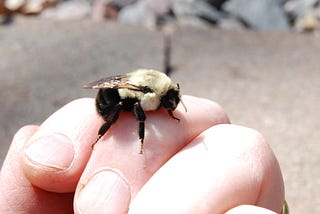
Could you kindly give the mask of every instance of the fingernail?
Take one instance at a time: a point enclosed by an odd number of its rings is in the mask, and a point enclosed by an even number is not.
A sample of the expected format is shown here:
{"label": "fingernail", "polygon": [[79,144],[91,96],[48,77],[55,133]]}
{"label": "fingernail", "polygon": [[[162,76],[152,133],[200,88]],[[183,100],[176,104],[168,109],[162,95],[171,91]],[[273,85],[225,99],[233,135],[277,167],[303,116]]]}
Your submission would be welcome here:
{"label": "fingernail", "polygon": [[73,144],[67,136],[60,134],[50,134],[52,135],[47,135],[39,138],[35,140],[26,148],[25,152],[25,156],[34,164],[44,167],[46,167],[57,170],[65,170],[71,165],[74,158],[75,153]]}
{"label": "fingernail", "polygon": [[118,173],[113,170],[110,169],[101,171],[94,175],[79,193],[76,203],[76,208],[82,213],[127,213],[129,205],[131,199],[130,190],[129,186],[125,179]]}

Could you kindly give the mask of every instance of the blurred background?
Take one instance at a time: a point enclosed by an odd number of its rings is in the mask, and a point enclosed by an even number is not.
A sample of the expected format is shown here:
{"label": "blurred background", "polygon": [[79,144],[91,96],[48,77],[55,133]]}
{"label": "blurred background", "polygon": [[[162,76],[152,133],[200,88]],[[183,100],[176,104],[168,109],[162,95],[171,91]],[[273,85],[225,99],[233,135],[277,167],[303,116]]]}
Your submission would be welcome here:
{"label": "blurred background", "polygon": [[67,0],[0,0],[0,122],[0,161],[3,161],[15,132],[25,124],[40,124],[50,115],[71,100],[83,97],[94,97],[97,91],[80,88],[83,84],[107,76],[126,73],[141,67],[151,68],[168,72],[175,82],[179,82],[183,93],[207,98],[215,101],[222,105],[230,116],[232,122],[258,130],[264,135],[278,158],[284,177],[286,189],[286,196],[291,213],[320,213],[320,148],[319,144],[320,68],[320,44],[319,39],[320,1],[316,0]]}

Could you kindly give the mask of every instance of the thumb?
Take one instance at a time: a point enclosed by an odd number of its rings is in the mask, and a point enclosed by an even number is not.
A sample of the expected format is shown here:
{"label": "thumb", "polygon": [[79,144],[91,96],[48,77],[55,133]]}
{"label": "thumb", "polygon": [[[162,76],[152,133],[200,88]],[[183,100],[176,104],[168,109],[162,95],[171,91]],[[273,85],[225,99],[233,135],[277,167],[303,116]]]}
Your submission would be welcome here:
{"label": "thumb", "polygon": [[34,187],[24,175],[20,161],[24,146],[33,134],[37,131],[38,127],[36,126],[25,126],[16,133],[1,169],[0,180],[0,213],[17,213],[21,212],[28,213],[47,213],[51,210],[58,213],[72,213],[72,204],[73,194],[61,194],[48,192],[36,187]]}

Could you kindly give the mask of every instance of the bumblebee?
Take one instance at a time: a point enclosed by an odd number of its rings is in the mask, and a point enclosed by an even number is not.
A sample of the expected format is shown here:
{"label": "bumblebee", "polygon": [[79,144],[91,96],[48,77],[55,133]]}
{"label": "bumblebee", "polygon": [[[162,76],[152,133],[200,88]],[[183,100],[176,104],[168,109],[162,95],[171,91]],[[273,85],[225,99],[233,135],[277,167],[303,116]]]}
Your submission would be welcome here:
{"label": "bumblebee", "polygon": [[98,131],[98,137],[96,141],[92,146],[94,146],[99,140],[118,119],[121,111],[133,112],[135,118],[139,121],[138,132],[141,145],[139,154],[142,154],[145,134],[145,122],[146,118],[145,111],[152,111],[161,108],[165,108],[167,111],[169,116],[175,120],[180,121],[180,119],[174,116],[173,112],[181,100],[180,89],[179,84],[174,83],[166,74],[155,70],[147,69],[139,69],[127,74],[108,77],[103,79],[86,84],[83,88],[99,89],[95,101],[97,113],[102,117],[105,122]]}

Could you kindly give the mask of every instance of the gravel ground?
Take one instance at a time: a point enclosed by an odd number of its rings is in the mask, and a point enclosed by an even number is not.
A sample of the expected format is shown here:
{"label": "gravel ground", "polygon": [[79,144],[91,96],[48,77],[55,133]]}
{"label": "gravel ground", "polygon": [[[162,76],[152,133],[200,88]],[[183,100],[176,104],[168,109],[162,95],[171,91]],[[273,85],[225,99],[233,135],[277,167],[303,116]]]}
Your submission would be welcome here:
{"label": "gravel ground", "polygon": [[[292,213],[320,213],[320,171],[317,167],[320,162],[320,148],[317,143],[320,135],[317,129],[320,125],[318,117],[320,102],[320,86],[318,69],[320,65],[319,57],[320,45],[316,36],[310,34],[238,32],[182,27],[172,35],[172,56],[171,60],[173,68],[172,78],[181,84],[183,93],[210,98],[218,102],[227,110],[233,123],[251,127],[258,130],[265,135],[279,160],[285,180],[287,199]],[[72,21],[58,22],[28,18],[18,18],[13,25],[0,27],[0,88],[1,107],[0,112],[1,161],[3,160],[12,137],[18,128],[25,124],[40,123],[50,114],[73,99],[86,96],[94,96],[96,92],[81,89],[81,85],[89,81],[110,75],[127,72],[139,67],[163,68],[163,38],[160,32],[141,27],[127,26],[111,23],[95,23],[88,21]]]}

